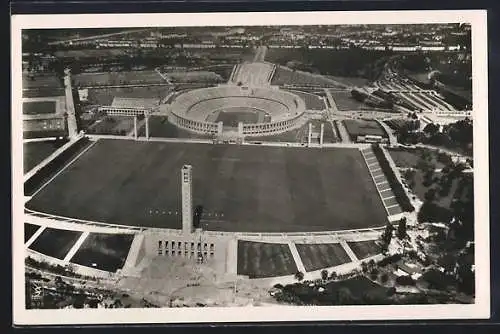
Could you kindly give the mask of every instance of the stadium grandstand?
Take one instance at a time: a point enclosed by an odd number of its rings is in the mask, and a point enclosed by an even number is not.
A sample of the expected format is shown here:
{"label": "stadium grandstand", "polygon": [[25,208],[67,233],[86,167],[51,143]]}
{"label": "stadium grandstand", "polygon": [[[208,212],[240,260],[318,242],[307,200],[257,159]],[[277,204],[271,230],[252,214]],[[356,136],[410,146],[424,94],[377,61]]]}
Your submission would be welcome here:
{"label": "stadium grandstand", "polygon": [[172,123],[191,131],[216,134],[221,131],[219,121],[226,127],[230,124],[224,124],[223,120],[228,118],[223,114],[231,114],[233,119],[232,126],[239,123],[243,123],[240,135],[257,135],[278,133],[287,131],[297,125],[300,118],[305,110],[305,103],[301,98],[294,94],[275,88],[258,88],[242,86],[222,85],[217,87],[193,90],[178,96],[170,106]]}

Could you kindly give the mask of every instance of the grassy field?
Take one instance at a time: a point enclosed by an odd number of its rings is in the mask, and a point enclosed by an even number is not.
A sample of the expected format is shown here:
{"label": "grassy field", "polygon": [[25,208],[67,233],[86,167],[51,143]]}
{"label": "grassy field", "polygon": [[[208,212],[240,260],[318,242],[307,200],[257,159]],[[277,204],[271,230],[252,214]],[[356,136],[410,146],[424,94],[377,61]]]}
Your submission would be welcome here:
{"label": "grassy field", "polygon": [[260,232],[342,230],[380,226],[386,224],[386,214],[359,150],[334,148],[320,150],[300,148],[198,144],[183,144],[113,140],[101,140],[66,169],[27,203],[27,208],[59,215],[126,225],[180,228],[180,168],[185,164],[193,165],[193,204],[204,206],[202,222],[207,223],[210,230],[245,231]]}
{"label": "grassy field", "polygon": [[40,235],[29,247],[31,249],[40,253],[59,259],[63,259],[77,240],[81,236],[82,232],[56,229],[50,228],[46,228]]}
{"label": "grassy field", "polygon": [[[424,185],[424,173],[418,170],[415,174],[414,179],[415,183],[412,189],[415,194],[419,199],[423,200],[425,199],[425,195],[431,188],[436,189],[439,193],[439,188],[437,185],[438,182],[434,182],[434,184],[427,186]],[[459,183],[459,179],[457,178],[453,180],[449,193],[445,196],[436,196],[436,200],[433,202],[438,205],[445,208],[449,208],[453,200],[453,196],[457,189]],[[433,178],[437,181],[442,177],[443,173],[435,173]],[[469,187],[473,185],[473,181],[469,181],[468,184]]]}
{"label": "grassy field", "polygon": [[133,240],[134,236],[129,234],[117,234],[90,233],[73,257],[70,262],[110,272],[115,272],[123,267],[131,245]]}
{"label": "grassy field", "polygon": [[[149,118],[150,136],[154,137],[175,138],[201,138],[210,139],[214,137],[211,135],[205,135],[193,133],[189,131],[179,128],[169,122],[166,116],[152,116]],[[140,136],[145,136],[145,128],[144,126],[138,131]]]}
{"label": "grassy field", "polygon": [[89,86],[123,85],[128,84],[154,84],[167,83],[156,71],[151,70],[151,71],[106,72],[98,73],[87,73],[77,74],[72,77],[76,86],[84,87]]}
{"label": "grassy field", "polygon": [[35,225],[27,223],[25,223],[24,226],[24,241],[27,242],[36,232],[40,227],[39,225]]}
{"label": "grassy field", "polygon": [[133,117],[123,116],[106,116],[106,117],[98,121],[93,124],[87,129],[87,133],[92,134],[101,134],[122,135],[126,135],[133,130],[134,126],[134,121]]}
{"label": "grassy field", "polygon": [[305,268],[308,272],[330,267],[337,266],[346,263],[351,262],[351,260],[341,245],[337,243],[332,243],[328,244],[296,244],[296,247]]}
{"label": "grassy field", "polygon": [[40,187],[58,172],[69,162],[89,146],[92,142],[86,138],[82,138],[77,142],[72,145],[65,150],[43,167],[34,175],[24,183],[24,189],[25,195],[32,195]]}
{"label": "grassy field", "polygon": [[387,148],[388,151],[397,167],[404,168],[416,168],[417,164],[421,159],[423,152],[425,152],[429,154],[431,158],[429,162],[435,166],[435,168],[440,169],[446,165],[439,161],[437,152],[424,148],[409,149],[401,148]]}
{"label": "grassy field", "polygon": [[291,275],[297,273],[297,268],[288,245],[285,244],[264,243],[238,240],[237,268],[237,273],[240,275],[245,275],[251,278],[261,278],[278,276]]}
{"label": "grassy field", "polygon": [[354,253],[359,260],[362,260],[369,257],[379,254],[381,251],[380,246],[377,245],[374,240],[370,240],[368,241],[348,242],[348,245]]}
{"label": "grassy field", "polygon": [[38,101],[36,102],[23,102],[23,114],[27,115],[42,114],[51,114],[56,112],[56,102],[52,101]]}
{"label": "grassy field", "polygon": [[331,94],[333,98],[338,109],[342,111],[353,110],[362,110],[367,109],[366,105],[362,102],[356,100],[352,97],[350,92],[348,91],[338,91],[330,90]]}
{"label": "grassy field", "polygon": [[376,135],[384,137],[387,137],[387,135],[381,126],[374,120],[356,120],[348,119],[343,121],[347,131],[354,141],[358,135],[364,136],[365,135]]}
{"label": "grassy field", "polygon": [[292,90],[289,92],[291,92],[297,95],[303,99],[308,110],[322,110],[326,108],[324,101],[319,96],[312,94],[304,92]]}
{"label": "grassy field", "polygon": [[24,173],[29,171],[41,162],[66,143],[66,141],[42,141],[40,142],[31,142],[23,143],[23,167]]}
{"label": "grassy field", "polygon": [[23,89],[55,89],[63,87],[62,82],[58,79],[56,75],[52,74],[42,75],[35,75],[31,80],[27,74],[23,74],[22,79],[22,85]]}
{"label": "grassy field", "polygon": [[271,80],[271,85],[282,85],[286,84],[291,85],[321,86],[330,87],[337,87],[341,88],[342,86],[338,85],[335,81],[331,80],[320,75],[299,71],[292,71],[291,69],[284,67],[277,67],[276,71]]}
{"label": "grassy field", "polygon": [[105,88],[89,89],[88,94],[88,101],[92,104],[107,105],[111,105],[114,97],[135,98],[154,98],[161,99],[167,96],[171,92],[171,88],[168,86],[151,86],[147,87],[139,87],[117,88]]}
{"label": "grassy field", "polygon": [[227,109],[219,112],[215,121],[216,122],[222,121],[225,126],[238,127],[238,123],[242,122],[246,124],[258,123],[259,117],[259,113],[263,113],[260,111],[252,108],[242,107],[232,107],[234,108]]}

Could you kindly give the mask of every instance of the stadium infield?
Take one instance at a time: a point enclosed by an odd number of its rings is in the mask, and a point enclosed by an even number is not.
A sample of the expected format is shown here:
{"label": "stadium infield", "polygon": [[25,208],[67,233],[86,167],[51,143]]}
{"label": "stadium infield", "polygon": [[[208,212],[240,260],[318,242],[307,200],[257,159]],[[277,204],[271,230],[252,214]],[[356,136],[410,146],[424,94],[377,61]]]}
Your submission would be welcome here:
{"label": "stadium infield", "polygon": [[354,229],[383,226],[386,222],[386,213],[361,155],[357,149],[347,148],[313,149],[301,148],[150,142],[139,142],[124,140],[101,140],[69,166],[33,197],[26,205],[29,209],[57,215],[114,224],[166,228],[181,228],[180,169],[185,163],[193,165],[193,206],[202,205],[202,225],[209,230],[260,232],[296,232]]}

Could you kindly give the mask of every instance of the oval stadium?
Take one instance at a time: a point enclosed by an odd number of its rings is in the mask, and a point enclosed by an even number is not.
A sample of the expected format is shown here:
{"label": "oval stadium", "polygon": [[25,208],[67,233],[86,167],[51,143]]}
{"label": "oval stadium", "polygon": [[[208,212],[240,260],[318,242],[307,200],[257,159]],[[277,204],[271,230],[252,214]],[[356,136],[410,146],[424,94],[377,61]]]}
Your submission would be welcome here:
{"label": "oval stadium", "polygon": [[[172,123],[184,129],[200,133],[208,133],[217,134],[221,123],[225,131],[233,127],[240,135],[249,136],[255,136],[272,135],[288,131],[298,125],[305,110],[305,102],[295,94],[275,88],[269,87],[260,88],[231,85],[222,85],[217,87],[197,89],[186,92],[176,98],[170,107]],[[241,122],[241,128],[237,127]]]}

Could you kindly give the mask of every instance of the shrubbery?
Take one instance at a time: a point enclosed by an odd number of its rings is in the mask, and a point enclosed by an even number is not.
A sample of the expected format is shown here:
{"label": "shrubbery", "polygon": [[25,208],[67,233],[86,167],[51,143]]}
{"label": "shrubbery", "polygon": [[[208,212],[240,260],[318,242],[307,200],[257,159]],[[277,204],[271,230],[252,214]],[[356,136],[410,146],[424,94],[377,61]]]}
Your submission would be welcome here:
{"label": "shrubbery", "polygon": [[396,283],[400,285],[409,286],[415,285],[415,282],[411,276],[407,276],[408,275],[404,276],[400,276],[396,278]]}

